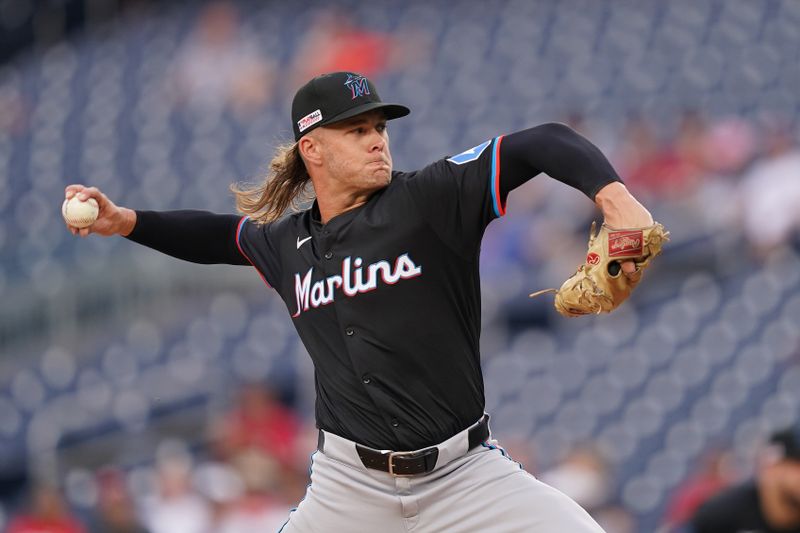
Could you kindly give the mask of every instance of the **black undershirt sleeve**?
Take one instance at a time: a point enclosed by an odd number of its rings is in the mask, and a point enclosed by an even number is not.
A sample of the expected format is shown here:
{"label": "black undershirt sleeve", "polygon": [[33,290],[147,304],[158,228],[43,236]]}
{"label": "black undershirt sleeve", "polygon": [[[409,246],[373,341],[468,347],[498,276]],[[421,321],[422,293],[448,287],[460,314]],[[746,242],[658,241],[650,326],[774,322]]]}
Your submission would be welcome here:
{"label": "black undershirt sleeve", "polygon": [[503,136],[500,151],[500,190],[503,203],[510,191],[542,172],[580,191],[593,200],[597,192],[604,186],[615,181],[622,181],[608,160],[598,148],[588,140],[564,124],[556,123],[549,123]]}
{"label": "black undershirt sleeve", "polygon": [[[621,180],[607,159],[596,146],[567,126],[555,122],[503,136],[500,152],[500,191],[504,203],[509,192],[542,172],[583,192],[591,199],[606,184]],[[221,215],[203,211],[187,210],[158,212],[137,210],[137,224],[128,239],[171,256],[195,263],[249,265],[248,259],[241,254],[236,243],[236,229],[242,217],[234,215]]]}
{"label": "black undershirt sleeve", "polygon": [[130,240],[177,258],[200,264],[221,264],[250,265],[249,261],[240,252],[236,243],[236,233],[241,217],[234,215],[222,215],[198,210],[156,211],[137,211],[137,219],[134,230],[126,237]]}

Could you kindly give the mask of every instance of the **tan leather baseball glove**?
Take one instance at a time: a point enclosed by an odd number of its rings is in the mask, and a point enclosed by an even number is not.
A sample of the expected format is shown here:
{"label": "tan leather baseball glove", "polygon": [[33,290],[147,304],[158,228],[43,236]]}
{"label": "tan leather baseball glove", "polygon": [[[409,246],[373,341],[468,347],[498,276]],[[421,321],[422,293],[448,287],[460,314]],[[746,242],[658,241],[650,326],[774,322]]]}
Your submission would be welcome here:
{"label": "tan leather baseball glove", "polygon": [[[549,289],[531,293],[530,298],[549,292],[556,293],[554,305],[557,311],[564,316],[570,317],[611,312],[627,299],[642,278],[643,270],[649,266],[651,260],[661,253],[663,243],[669,241],[669,233],[659,222],[643,228],[617,229],[611,228],[603,224],[596,235],[596,223],[592,222],[586,260],[578,269],[574,275],[565,281],[559,289]],[[632,260],[636,267],[635,271],[627,274],[623,272],[620,263],[627,260]]]}

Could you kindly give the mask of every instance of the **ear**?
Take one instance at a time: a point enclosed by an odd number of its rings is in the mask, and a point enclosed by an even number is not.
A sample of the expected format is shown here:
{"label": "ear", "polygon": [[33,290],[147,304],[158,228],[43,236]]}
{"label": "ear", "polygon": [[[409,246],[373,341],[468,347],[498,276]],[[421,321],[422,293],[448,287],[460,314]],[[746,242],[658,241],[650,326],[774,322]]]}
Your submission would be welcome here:
{"label": "ear", "polygon": [[298,141],[298,149],[303,159],[308,163],[316,166],[322,164],[321,144],[315,132],[309,132]]}

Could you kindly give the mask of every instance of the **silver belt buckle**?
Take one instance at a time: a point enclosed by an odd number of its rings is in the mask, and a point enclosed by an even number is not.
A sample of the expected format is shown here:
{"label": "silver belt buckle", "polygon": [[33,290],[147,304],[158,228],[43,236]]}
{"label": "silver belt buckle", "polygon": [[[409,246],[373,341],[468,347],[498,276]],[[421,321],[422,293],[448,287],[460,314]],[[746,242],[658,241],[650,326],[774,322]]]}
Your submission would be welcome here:
{"label": "silver belt buckle", "polygon": [[394,470],[393,458],[399,456],[410,456],[415,455],[416,452],[412,451],[399,452],[393,451],[388,453],[388,462],[389,474],[395,477],[412,477],[418,474],[408,474],[396,473]]}

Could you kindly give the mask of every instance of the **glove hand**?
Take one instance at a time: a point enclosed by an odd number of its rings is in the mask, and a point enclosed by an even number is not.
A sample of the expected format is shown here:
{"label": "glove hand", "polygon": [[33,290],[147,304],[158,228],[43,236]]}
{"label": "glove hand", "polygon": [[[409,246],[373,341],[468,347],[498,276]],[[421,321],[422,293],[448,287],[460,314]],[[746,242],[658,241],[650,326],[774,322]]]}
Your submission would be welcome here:
{"label": "glove hand", "polygon": [[[654,223],[645,227],[619,229],[603,224],[599,232],[595,233],[596,225],[593,221],[591,228],[587,256],[584,264],[580,266],[574,275],[564,282],[560,289],[549,289],[532,293],[530,298],[549,292],[555,292],[556,296],[554,304],[557,311],[564,316],[573,317],[612,311],[625,301],[641,280],[644,269],[648,267],[652,259],[661,253],[663,243],[669,241],[669,234],[660,223]],[[631,271],[623,274],[620,262],[629,262],[633,267]]]}
{"label": "glove hand", "polygon": [[[612,182],[601,189],[595,196],[595,203],[603,214],[605,224],[612,228],[644,228],[654,224],[653,218],[647,209],[633,197],[622,182]],[[636,267],[633,261],[621,261],[623,273],[629,275],[635,273]]]}

